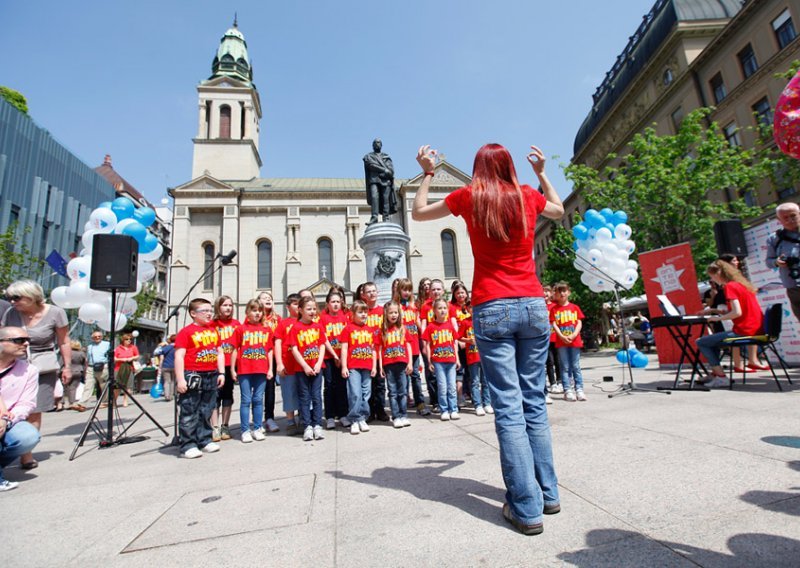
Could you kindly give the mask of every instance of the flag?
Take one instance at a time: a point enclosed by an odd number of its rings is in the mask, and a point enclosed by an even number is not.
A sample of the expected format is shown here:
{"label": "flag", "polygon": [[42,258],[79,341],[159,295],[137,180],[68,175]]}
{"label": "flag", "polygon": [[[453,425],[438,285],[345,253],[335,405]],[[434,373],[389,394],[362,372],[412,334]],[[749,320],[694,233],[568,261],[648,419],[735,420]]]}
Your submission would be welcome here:
{"label": "flag", "polygon": [[62,276],[67,277],[67,261],[54,249],[45,259],[48,265],[57,273]]}

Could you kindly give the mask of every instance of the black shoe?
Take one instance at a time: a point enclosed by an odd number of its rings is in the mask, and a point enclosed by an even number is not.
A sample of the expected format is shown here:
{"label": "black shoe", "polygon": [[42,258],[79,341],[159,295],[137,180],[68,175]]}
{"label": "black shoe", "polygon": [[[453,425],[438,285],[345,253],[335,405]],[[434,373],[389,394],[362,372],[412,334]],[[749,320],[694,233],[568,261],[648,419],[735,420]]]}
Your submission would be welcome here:
{"label": "black shoe", "polygon": [[522,533],[528,536],[541,534],[544,530],[543,523],[539,523],[530,525],[524,524],[513,516],[507,503],[503,505],[502,511],[504,518]]}
{"label": "black shoe", "polygon": [[386,422],[390,421],[390,417],[384,412],[377,413],[377,420],[381,421],[382,422]]}
{"label": "black shoe", "polygon": [[554,505],[544,505],[543,512],[543,514],[547,515],[551,515],[560,513],[561,509],[560,504],[556,504]]}

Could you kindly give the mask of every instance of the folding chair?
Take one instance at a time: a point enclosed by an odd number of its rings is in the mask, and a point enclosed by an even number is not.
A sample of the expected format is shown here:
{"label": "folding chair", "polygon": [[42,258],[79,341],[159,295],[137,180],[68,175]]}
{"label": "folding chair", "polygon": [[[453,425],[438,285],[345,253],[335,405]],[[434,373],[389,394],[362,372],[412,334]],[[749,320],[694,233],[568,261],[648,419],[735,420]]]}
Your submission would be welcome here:
{"label": "folding chair", "polygon": [[[774,304],[766,310],[764,317],[764,335],[740,336],[725,339],[723,345],[729,348],[730,358],[730,387],[732,390],[734,375],[733,352],[737,348],[755,345],[764,349],[766,361],[780,391],[783,390],[766,351],[770,349],[779,362],[789,384],[793,384],[789,375],[787,367],[774,345],[779,340],[782,324],[782,304]],[[746,383],[746,367],[743,361],[742,370],[742,384]]]}

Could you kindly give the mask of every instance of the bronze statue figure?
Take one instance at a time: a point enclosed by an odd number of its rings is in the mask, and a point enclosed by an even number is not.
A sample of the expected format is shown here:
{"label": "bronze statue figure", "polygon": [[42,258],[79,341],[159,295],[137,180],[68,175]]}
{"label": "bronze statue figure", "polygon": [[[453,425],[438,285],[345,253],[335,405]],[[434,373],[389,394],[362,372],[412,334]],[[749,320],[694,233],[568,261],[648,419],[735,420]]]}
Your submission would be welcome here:
{"label": "bronze statue figure", "polygon": [[397,212],[397,199],[394,189],[394,171],[391,158],[386,154],[381,152],[382,144],[381,139],[374,139],[373,144],[373,152],[366,154],[363,159],[365,168],[366,194],[367,202],[371,207],[371,217],[367,225],[372,225],[378,221],[378,214],[382,215],[382,221],[388,221],[390,216]]}

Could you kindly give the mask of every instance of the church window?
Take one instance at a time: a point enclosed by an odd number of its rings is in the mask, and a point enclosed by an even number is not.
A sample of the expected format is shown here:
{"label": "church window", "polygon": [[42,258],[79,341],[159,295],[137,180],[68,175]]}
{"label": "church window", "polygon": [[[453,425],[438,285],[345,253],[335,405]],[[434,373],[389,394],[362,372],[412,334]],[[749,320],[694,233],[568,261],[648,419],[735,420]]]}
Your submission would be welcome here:
{"label": "church window", "polygon": [[441,233],[442,250],[444,265],[444,274],[445,278],[458,278],[458,269],[456,251],[455,235],[451,230],[446,230]]}
{"label": "church window", "polygon": [[231,107],[227,105],[220,106],[219,136],[219,138],[224,139],[230,139],[231,135]]}
{"label": "church window", "polygon": [[319,279],[326,278],[333,281],[332,244],[330,239],[326,238],[322,238],[318,240],[318,261]]}
{"label": "church window", "polygon": [[215,249],[214,245],[210,243],[203,244],[204,270],[205,276],[203,282],[203,289],[206,291],[213,291],[214,285],[213,266],[215,259]]}
{"label": "church window", "polygon": [[266,240],[258,241],[257,248],[257,289],[262,290],[272,289],[272,245],[270,241]]}

